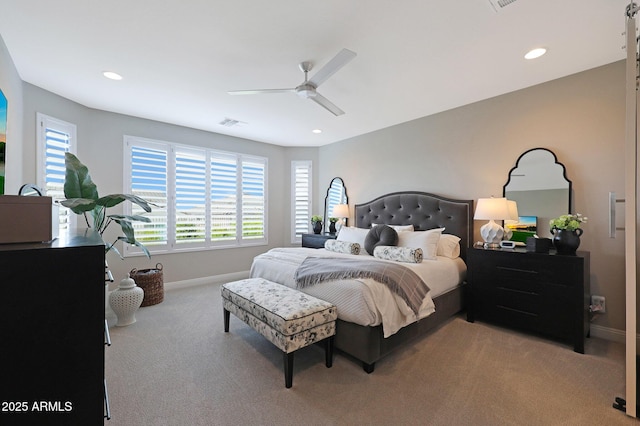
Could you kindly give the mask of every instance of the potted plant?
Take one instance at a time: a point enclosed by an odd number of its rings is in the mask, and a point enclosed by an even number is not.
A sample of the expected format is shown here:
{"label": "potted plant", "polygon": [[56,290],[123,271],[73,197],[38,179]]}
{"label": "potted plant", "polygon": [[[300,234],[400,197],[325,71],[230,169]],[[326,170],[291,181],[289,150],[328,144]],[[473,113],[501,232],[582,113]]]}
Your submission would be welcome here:
{"label": "potted plant", "polygon": [[139,247],[147,257],[151,257],[149,251],[143,244],[136,240],[132,221],[151,222],[148,217],[137,215],[132,216],[115,214],[111,215],[106,215],[106,209],[117,205],[125,201],[129,201],[138,205],[146,212],[151,212],[150,203],[139,197],[131,194],[111,194],[99,198],[97,187],[92,181],[87,167],[81,163],[75,155],[67,152],[65,156],[65,173],[64,194],[66,199],[61,201],[62,205],[68,208],[76,214],[84,216],[88,227],[92,229],[92,225],[89,221],[88,214],[93,217],[93,226],[101,236],[112,222],[119,224],[124,235],[119,237],[112,243],[105,242],[106,252],[112,250],[122,258],[122,256],[114,245],[119,241]]}
{"label": "potted plant", "polygon": [[562,215],[554,219],[550,220],[550,231],[553,236],[552,242],[557,251],[558,254],[564,254],[575,255],[576,251],[580,244],[580,237],[584,231],[580,227],[582,223],[586,223],[588,218],[579,213],[571,214]]}
{"label": "potted plant", "polygon": [[332,234],[336,233],[336,223],[338,220],[338,218],[334,217],[330,217],[329,220],[330,223],[329,232]]}
{"label": "potted plant", "polygon": [[319,215],[313,215],[311,219],[312,224],[313,226],[313,230],[315,234],[319,234],[321,233],[323,224],[322,225],[323,217]]}

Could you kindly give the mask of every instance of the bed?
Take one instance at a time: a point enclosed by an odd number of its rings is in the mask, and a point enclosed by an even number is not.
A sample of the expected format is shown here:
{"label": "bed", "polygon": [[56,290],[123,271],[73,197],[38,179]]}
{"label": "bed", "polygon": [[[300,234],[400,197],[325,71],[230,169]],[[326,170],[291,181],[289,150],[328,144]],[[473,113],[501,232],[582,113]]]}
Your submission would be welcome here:
{"label": "bed", "polygon": [[[413,320],[404,320],[399,325],[388,319],[390,325],[380,318],[358,319],[349,316],[350,305],[360,303],[360,299],[367,299],[372,284],[367,280],[357,279],[325,282],[300,290],[333,303],[338,307],[337,331],[335,338],[335,348],[362,362],[363,369],[368,373],[373,372],[377,361],[395,349],[435,328],[462,310],[464,306],[464,285],[466,252],[473,240],[473,200],[457,200],[422,192],[407,191],[387,194],[365,203],[355,205],[355,227],[368,229],[377,224],[398,225],[412,225],[416,232],[444,228],[443,234],[451,234],[460,238],[460,257],[451,260],[438,256],[438,262],[424,262],[412,265],[402,264],[417,270],[425,267],[442,268],[452,285],[442,289],[433,289],[420,308]],[[251,277],[260,277],[292,287],[296,287],[294,275],[301,262],[308,257],[326,257],[355,256],[336,253],[325,253],[324,249],[298,248],[273,249],[255,258],[251,268]]]}

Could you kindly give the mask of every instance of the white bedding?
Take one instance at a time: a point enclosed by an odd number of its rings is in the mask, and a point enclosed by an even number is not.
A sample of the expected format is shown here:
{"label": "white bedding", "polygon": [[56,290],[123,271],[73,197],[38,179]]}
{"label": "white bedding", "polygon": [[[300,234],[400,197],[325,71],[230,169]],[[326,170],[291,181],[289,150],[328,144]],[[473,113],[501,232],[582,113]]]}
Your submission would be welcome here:
{"label": "white bedding", "polygon": [[[331,302],[337,307],[338,317],[342,320],[365,326],[374,326],[382,324],[385,338],[395,333],[401,328],[433,313],[435,309],[432,299],[460,285],[466,273],[466,265],[460,258],[454,259],[438,256],[436,260],[424,261],[420,263],[401,263],[410,268],[423,279],[430,289],[422,304],[418,317],[400,297],[392,293],[386,286],[371,279],[356,279],[327,281],[301,290],[315,297]],[[295,271],[307,256],[321,257],[349,257],[353,255],[328,251],[324,249],[296,248],[276,248],[258,256],[254,259],[251,269],[250,277],[261,277],[296,289]],[[366,256],[373,261],[390,262],[371,256]]]}

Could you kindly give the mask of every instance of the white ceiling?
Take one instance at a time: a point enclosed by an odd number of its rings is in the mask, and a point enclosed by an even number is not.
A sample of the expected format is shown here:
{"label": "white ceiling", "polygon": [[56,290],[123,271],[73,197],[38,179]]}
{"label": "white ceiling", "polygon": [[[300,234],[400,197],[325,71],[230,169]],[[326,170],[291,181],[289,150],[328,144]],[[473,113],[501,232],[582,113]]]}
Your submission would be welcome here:
{"label": "white ceiling", "polygon": [[[320,146],[624,59],[625,0],[516,0],[496,12],[488,0],[230,0],[110,0],[0,0],[1,34],[22,80],[89,107],[285,146]],[[347,113],[337,118],[313,102],[290,93],[238,96],[228,95],[228,90],[295,87],[304,80],[297,63],[308,60],[317,64],[310,77],[344,47],[356,52],[358,56],[319,87],[318,91]],[[546,55],[532,62],[522,59],[527,50],[541,45],[549,49]],[[101,73],[106,70],[118,72],[125,78],[118,82],[105,79]],[[227,127],[218,124],[227,117],[246,123],[241,126]],[[319,136],[310,132],[315,127],[324,130]]]}

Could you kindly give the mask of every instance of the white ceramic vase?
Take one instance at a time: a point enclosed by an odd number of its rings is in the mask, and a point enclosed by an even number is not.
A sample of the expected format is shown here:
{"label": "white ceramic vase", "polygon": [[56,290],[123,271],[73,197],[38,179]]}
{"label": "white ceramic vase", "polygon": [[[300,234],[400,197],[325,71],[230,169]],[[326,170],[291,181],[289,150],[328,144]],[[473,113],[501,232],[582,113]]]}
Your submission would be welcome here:
{"label": "white ceramic vase", "polygon": [[144,290],[136,285],[134,280],[128,276],[120,282],[118,289],[111,292],[109,296],[109,303],[117,318],[116,326],[124,326],[132,324],[136,322],[135,313],[141,305],[144,297]]}

